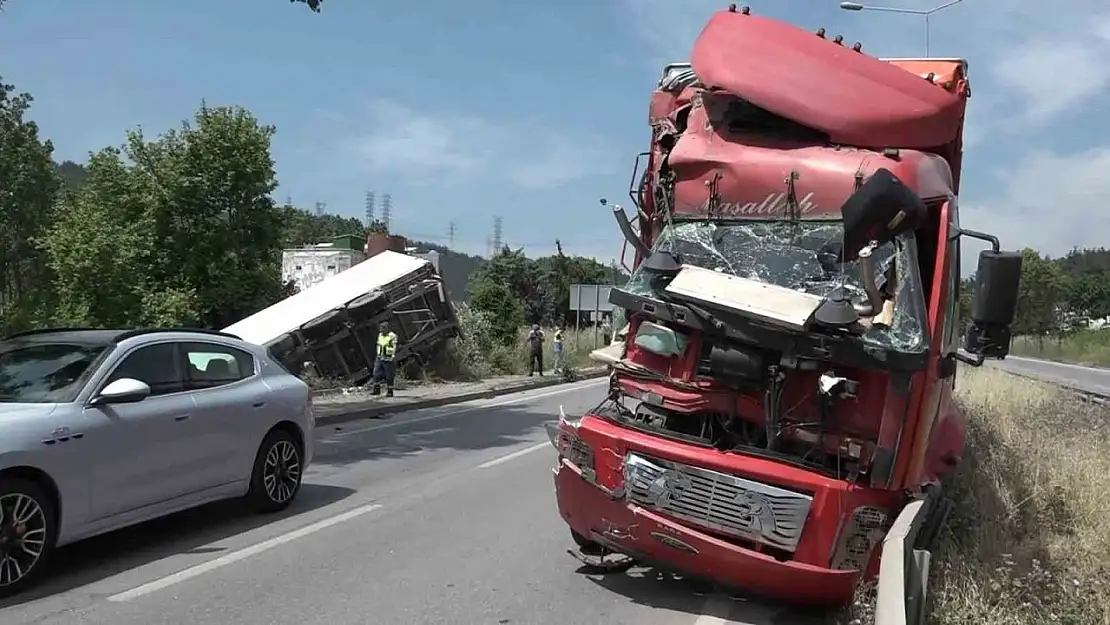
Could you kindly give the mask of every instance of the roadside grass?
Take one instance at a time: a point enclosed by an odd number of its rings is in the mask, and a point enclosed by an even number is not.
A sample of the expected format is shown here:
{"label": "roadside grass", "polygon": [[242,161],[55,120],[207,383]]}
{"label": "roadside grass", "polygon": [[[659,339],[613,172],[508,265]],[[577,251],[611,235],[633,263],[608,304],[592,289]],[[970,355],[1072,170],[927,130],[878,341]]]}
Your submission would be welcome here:
{"label": "roadside grass", "polygon": [[1010,352],[1016,355],[1087,365],[1102,366],[1110,366],[1110,329],[1104,330],[1083,330],[1061,337],[1050,336],[1044,337],[1021,336],[1015,337]]}
{"label": "roadside grass", "polygon": [[[928,623],[940,625],[1110,625],[1110,411],[1058,388],[986,367],[961,371],[956,384],[958,399],[968,414],[968,445],[961,468],[945,488],[956,505],[934,556],[929,583]],[[873,623],[873,589],[866,589],[848,615],[841,615],[840,623]]]}
{"label": "roadside grass", "polygon": [[[492,325],[486,314],[472,309],[463,303],[455,308],[462,336],[449,342],[442,354],[423,374],[423,378],[462,381],[475,381],[497,376],[527,375],[529,367],[529,350],[525,339],[531,327],[522,327],[511,345],[497,341]],[[602,346],[601,332],[597,333],[596,346],[592,328],[588,330],[577,331],[570,329],[564,331],[564,352],[568,373],[593,364],[588,354],[594,349]],[[553,342],[555,328],[543,328],[545,336],[543,363],[546,375],[551,375],[554,363]]]}

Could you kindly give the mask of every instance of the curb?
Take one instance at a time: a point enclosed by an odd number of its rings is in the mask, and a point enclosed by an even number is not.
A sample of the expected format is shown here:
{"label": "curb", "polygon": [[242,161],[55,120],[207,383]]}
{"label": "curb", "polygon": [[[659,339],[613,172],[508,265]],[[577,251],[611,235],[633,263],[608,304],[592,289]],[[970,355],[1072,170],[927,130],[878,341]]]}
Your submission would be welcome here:
{"label": "curb", "polygon": [[477,400],[493,398],[518,392],[545,388],[609,376],[608,367],[596,370],[580,372],[574,381],[568,382],[560,378],[516,385],[510,385],[427,399],[396,403],[383,403],[370,407],[353,408],[352,410],[316,417],[316,427],[332,425],[363,419],[374,419],[393,413],[431,408]]}

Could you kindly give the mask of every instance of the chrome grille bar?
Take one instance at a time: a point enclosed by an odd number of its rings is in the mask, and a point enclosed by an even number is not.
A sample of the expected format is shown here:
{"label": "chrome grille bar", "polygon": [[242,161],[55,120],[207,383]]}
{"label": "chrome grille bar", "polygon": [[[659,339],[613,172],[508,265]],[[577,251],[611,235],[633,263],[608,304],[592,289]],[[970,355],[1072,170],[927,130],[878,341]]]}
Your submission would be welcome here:
{"label": "chrome grille bar", "polygon": [[625,457],[625,484],[629,500],[668,515],[725,535],[746,539],[792,552],[796,549],[812,502],[811,496],[715,471],[631,453]]}

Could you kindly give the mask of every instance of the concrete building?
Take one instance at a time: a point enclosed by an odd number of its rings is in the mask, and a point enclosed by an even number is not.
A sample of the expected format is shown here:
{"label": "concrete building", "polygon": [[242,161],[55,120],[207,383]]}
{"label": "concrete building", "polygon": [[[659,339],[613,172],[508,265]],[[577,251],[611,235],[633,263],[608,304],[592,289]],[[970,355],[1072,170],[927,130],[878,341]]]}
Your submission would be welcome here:
{"label": "concrete building", "polygon": [[348,269],[366,259],[363,237],[355,235],[342,235],[329,242],[316,244],[298,248],[283,250],[282,261],[282,281],[293,281],[299,291],[317,284],[325,279]]}

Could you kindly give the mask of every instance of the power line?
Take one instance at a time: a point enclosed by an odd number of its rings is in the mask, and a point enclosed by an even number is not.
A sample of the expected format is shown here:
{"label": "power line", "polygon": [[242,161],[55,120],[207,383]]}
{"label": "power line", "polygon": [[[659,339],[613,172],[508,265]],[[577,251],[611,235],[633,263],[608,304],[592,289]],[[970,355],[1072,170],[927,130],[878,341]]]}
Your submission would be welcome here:
{"label": "power line", "polygon": [[392,197],[390,193],[385,193],[382,198],[381,210],[382,214],[382,222],[387,232],[389,231],[392,209]]}
{"label": "power line", "polygon": [[374,222],[375,200],[375,195],[373,191],[367,191],[365,202],[366,218],[366,223],[367,227],[371,226]]}

